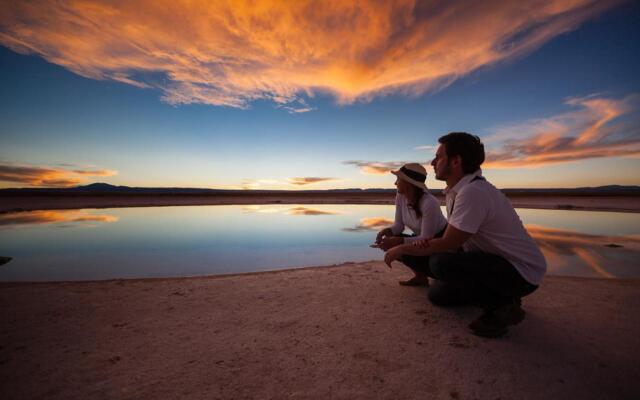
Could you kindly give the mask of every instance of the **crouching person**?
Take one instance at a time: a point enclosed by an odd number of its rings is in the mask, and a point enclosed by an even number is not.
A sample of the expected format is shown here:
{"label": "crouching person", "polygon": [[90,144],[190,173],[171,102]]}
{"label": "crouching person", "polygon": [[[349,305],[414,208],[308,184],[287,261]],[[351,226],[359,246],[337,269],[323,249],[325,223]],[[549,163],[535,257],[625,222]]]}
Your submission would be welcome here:
{"label": "crouching person", "polygon": [[[447,223],[436,198],[429,192],[425,183],[427,175],[425,168],[421,165],[416,163],[404,164],[398,171],[391,171],[397,178],[395,182],[397,189],[395,217],[394,224],[390,227],[381,230],[378,234],[376,240],[378,247],[385,251],[402,244],[410,244],[425,239],[442,236]],[[400,281],[401,286],[429,286],[429,257],[418,257],[406,255],[400,261],[412,270],[415,275],[411,279]],[[407,226],[413,231],[413,235],[402,234]]]}
{"label": "crouching person", "polygon": [[520,299],[536,290],[546,271],[546,262],[538,246],[527,232],[509,200],[482,176],[480,167],[485,157],[483,145],[478,137],[462,132],[454,132],[439,138],[440,145],[432,162],[436,179],[446,181],[447,186],[445,190],[448,224],[443,237],[394,247],[385,253],[385,262],[391,267],[391,262],[407,255],[418,256],[429,256],[429,275],[435,279],[429,290],[429,299],[436,305],[444,306],[474,304],[483,307],[483,314],[468,326],[474,334],[486,337],[498,337],[505,334],[509,325],[518,324],[525,316]]}

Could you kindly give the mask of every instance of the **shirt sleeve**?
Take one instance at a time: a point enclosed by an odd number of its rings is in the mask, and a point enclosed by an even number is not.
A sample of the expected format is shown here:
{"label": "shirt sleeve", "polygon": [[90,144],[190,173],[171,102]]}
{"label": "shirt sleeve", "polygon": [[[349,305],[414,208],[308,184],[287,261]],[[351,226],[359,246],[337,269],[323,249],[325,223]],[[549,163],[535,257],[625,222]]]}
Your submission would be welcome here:
{"label": "shirt sleeve", "polygon": [[489,200],[483,191],[477,189],[472,186],[467,185],[457,194],[452,215],[450,215],[448,223],[457,229],[468,233],[475,234],[479,229],[488,216],[489,206],[488,204]]}
{"label": "shirt sleeve", "polygon": [[402,202],[400,198],[400,194],[397,194],[395,201],[395,216],[394,223],[391,227],[392,232],[394,236],[400,235],[404,230],[405,226],[402,217]]}
{"label": "shirt sleeve", "polygon": [[433,238],[437,232],[439,217],[442,214],[438,203],[427,198],[423,203],[421,209],[422,214],[420,235],[413,237],[409,237],[405,238],[404,243],[412,243],[419,240]]}

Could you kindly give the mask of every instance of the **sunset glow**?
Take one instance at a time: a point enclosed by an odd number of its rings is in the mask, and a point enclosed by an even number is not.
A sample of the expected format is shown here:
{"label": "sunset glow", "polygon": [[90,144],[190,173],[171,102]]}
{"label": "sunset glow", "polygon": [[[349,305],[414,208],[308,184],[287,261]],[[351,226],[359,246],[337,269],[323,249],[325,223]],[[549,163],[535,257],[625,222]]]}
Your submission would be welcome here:
{"label": "sunset glow", "polygon": [[[310,189],[394,187],[389,172],[408,162],[422,162],[429,172],[428,185],[435,188],[444,186],[433,179],[429,164],[440,136],[450,131],[467,131],[482,136],[487,150],[486,175],[499,186],[560,187],[640,184],[640,176],[626,172],[640,168],[640,86],[636,72],[640,66],[633,39],[638,33],[640,6],[628,1],[563,0],[518,2],[497,0],[474,5],[461,1],[436,3],[407,0],[371,1],[123,1],[43,0],[34,2],[5,2],[0,9],[0,58],[4,88],[0,156],[0,187],[68,187],[95,182],[134,186],[169,186],[235,189]],[[572,171],[585,162],[598,172],[577,180]]]}

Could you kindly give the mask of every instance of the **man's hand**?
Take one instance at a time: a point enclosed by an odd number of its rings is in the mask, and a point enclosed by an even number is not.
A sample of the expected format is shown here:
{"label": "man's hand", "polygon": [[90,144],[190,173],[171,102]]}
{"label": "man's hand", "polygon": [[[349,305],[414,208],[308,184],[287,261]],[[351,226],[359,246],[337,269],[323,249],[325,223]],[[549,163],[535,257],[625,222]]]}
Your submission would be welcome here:
{"label": "man's hand", "polygon": [[384,261],[385,261],[389,268],[392,268],[391,262],[398,260],[402,257],[403,253],[403,251],[402,246],[396,246],[385,253]]}
{"label": "man's hand", "polygon": [[404,238],[402,237],[392,236],[388,236],[384,238],[383,238],[381,243],[380,244],[380,248],[385,251],[402,244],[404,243]]}
{"label": "man's hand", "polygon": [[429,239],[421,239],[412,243],[413,246],[421,249],[425,249],[429,247]]}

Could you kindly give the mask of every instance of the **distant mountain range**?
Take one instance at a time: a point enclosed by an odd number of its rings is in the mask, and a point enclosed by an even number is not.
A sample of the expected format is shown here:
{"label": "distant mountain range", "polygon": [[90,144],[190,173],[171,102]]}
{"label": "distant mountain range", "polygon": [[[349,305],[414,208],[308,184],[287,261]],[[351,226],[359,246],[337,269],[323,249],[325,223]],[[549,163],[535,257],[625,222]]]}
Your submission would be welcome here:
{"label": "distant mountain range", "polygon": [[[31,194],[39,195],[74,194],[80,195],[101,194],[138,194],[161,195],[204,195],[227,194],[261,194],[296,193],[307,194],[330,193],[368,193],[389,194],[394,193],[396,189],[384,189],[380,188],[366,189],[353,188],[345,189],[311,190],[238,190],[193,188],[165,188],[159,187],[155,188],[116,186],[104,183],[95,183],[87,185],[70,188],[22,188],[0,189],[0,195],[27,195]],[[505,194],[514,195],[541,194],[557,195],[561,194],[576,195],[640,195],[640,186],[607,185],[609,186],[570,188],[551,188],[535,189],[519,188],[501,189]],[[437,195],[441,193],[441,189],[432,189],[432,193]]]}

